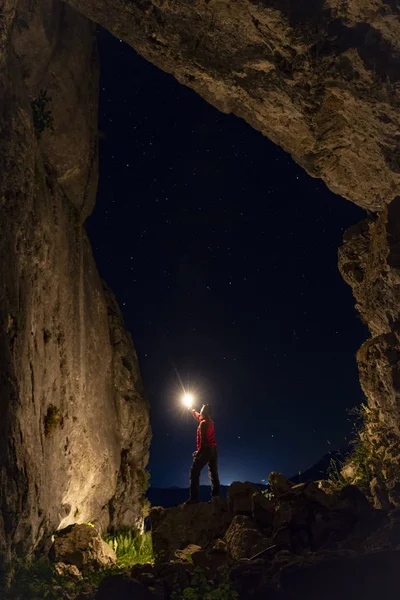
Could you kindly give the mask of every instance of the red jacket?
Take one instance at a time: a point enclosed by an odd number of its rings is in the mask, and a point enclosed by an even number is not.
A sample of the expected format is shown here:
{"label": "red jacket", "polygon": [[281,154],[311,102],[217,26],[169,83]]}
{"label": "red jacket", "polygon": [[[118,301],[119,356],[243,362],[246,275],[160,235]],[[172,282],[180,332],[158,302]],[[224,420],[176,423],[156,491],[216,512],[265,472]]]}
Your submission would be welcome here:
{"label": "red jacket", "polygon": [[193,417],[198,421],[199,425],[197,429],[196,441],[197,443],[197,452],[207,447],[215,447],[216,445],[214,430],[214,423],[212,419],[208,419],[203,416],[199,413],[193,409],[192,412]]}

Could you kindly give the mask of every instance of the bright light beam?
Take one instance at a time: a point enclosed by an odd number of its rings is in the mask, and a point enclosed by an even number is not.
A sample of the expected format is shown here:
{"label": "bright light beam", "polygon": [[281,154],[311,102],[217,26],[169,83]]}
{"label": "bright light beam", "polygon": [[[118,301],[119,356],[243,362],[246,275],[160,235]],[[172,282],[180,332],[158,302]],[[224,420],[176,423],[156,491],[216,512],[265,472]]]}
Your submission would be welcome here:
{"label": "bright light beam", "polygon": [[183,402],[186,407],[191,408],[193,404],[194,399],[192,394],[188,393],[185,393],[183,397]]}

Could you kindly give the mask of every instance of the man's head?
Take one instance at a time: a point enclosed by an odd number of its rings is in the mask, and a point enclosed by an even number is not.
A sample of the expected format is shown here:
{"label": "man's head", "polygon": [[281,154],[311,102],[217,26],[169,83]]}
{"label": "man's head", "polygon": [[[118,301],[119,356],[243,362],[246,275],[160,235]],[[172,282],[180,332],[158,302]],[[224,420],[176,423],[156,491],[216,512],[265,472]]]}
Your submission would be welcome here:
{"label": "man's head", "polygon": [[204,404],[201,409],[200,413],[203,417],[207,418],[211,418],[211,412],[212,414],[211,405],[209,404]]}

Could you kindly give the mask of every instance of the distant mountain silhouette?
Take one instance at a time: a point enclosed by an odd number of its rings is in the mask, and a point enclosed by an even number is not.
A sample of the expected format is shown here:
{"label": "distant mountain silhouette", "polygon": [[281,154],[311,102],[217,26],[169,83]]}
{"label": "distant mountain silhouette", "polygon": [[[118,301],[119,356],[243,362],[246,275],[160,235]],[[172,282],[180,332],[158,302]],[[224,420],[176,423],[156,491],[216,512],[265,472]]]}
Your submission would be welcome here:
{"label": "distant mountain silhouette", "polygon": [[[302,473],[293,476],[289,478],[292,482],[299,483],[306,482],[310,480],[317,480],[326,478],[330,467],[333,461],[340,465],[349,453],[349,449],[333,451],[323,456],[317,463]],[[187,500],[189,496],[189,489],[172,486],[168,488],[158,488],[150,487],[147,493],[147,496],[152,506],[160,506],[167,508],[177,506]],[[204,485],[200,487],[200,500],[203,502],[210,500],[211,491],[209,486]],[[227,494],[228,486],[222,485],[220,494],[224,499]],[[269,486],[257,482],[256,486],[262,490]]]}
{"label": "distant mountain silhouette", "polygon": [[347,448],[329,452],[322,457],[317,463],[305,471],[289,478],[292,482],[299,483],[306,482],[311,480],[316,481],[322,479],[326,479],[329,474],[329,470],[335,462],[339,469],[341,464],[345,461],[351,450],[351,448]]}

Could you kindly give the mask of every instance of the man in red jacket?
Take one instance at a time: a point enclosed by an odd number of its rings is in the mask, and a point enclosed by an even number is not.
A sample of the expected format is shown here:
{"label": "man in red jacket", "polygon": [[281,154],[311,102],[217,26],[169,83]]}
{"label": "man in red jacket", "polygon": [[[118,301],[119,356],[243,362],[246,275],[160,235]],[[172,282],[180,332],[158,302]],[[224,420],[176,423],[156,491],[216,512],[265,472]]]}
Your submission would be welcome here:
{"label": "man in red jacket", "polygon": [[212,497],[219,497],[220,489],[218,470],[217,447],[214,432],[214,423],[211,417],[211,406],[207,404],[203,406],[199,414],[195,409],[189,408],[190,411],[195,419],[199,424],[197,430],[197,449],[193,456],[193,463],[190,472],[190,497],[187,503],[195,503],[199,502],[200,480],[200,474],[205,465],[208,464],[209,475],[211,482],[211,489]]}

